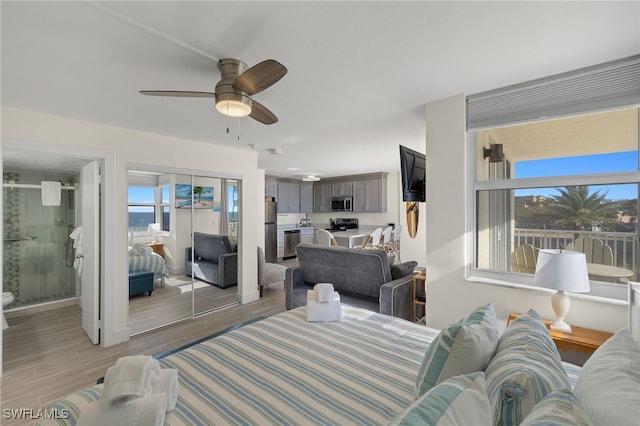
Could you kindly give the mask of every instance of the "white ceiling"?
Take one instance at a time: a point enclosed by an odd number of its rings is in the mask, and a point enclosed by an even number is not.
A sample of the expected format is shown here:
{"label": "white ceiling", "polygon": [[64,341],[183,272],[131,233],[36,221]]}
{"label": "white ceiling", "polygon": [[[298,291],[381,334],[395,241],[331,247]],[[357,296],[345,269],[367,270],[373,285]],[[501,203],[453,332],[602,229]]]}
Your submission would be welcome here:
{"label": "white ceiling", "polygon": [[[640,2],[547,2],[324,2],[165,1],[115,2],[0,2],[1,24],[1,101],[3,105],[257,151],[259,167],[274,175],[296,177],[312,172],[322,177],[399,169],[398,144],[425,152],[425,103],[462,93],[472,94],[640,53]],[[288,67],[288,74],[276,85],[254,97],[277,115],[280,121],[267,127],[250,119],[228,119],[216,112],[211,99],[142,97],[137,91],[145,89],[212,91],[219,78],[216,60],[227,57],[240,59],[251,65],[272,57]],[[272,147],[283,150],[279,156],[270,154]]]}

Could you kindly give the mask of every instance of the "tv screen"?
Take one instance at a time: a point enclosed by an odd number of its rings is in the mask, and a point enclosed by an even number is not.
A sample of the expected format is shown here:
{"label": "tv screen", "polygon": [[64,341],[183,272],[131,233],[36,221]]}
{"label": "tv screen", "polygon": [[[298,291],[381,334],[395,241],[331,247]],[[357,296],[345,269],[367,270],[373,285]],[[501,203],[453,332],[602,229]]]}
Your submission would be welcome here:
{"label": "tv screen", "polygon": [[426,156],[416,151],[401,145],[400,146],[400,157],[401,175],[403,194],[403,201],[408,202],[426,202],[425,188],[426,174]]}

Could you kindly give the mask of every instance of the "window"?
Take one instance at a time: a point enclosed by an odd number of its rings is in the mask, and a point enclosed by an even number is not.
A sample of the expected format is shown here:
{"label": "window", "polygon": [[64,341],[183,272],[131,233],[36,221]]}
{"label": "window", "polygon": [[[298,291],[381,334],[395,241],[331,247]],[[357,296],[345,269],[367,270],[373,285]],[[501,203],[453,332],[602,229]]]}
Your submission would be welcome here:
{"label": "window", "polygon": [[[470,133],[476,154],[475,213],[475,251],[474,266],[479,271],[524,274],[532,275],[535,270],[535,259],[525,253],[523,246],[532,246],[533,250],[551,248],[562,248],[586,252],[588,263],[605,265],[609,267],[590,266],[590,278],[595,281],[616,282],[639,279],[639,253],[637,219],[639,215],[638,196],[640,177],[638,162],[638,107],[540,122],[480,130]],[[485,158],[485,149],[498,144],[502,147],[503,161],[491,162],[489,157]]]}
{"label": "window", "polygon": [[593,294],[609,296],[598,292],[605,288],[612,289],[612,297],[624,299],[627,290],[620,282],[640,279],[637,217],[640,211],[638,202],[640,187],[639,147],[640,55],[617,61],[467,97],[468,150],[473,182],[469,200],[473,207],[469,225],[474,229],[471,250],[471,276],[491,280],[532,285],[537,251],[546,248],[562,248],[585,252],[587,259]]}
{"label": "window", "polygon": [[148,224],[156,222],[156,216],[155,187],[128,186],[128,209],[129,231],[138,232],[147,232]]}
{"label": "window", "polygon": [[170,214],[171,210],[170,191],[170,185],[165,185],[161,187],[161,207],[162,213],[160,222],[162,231],[170,232]]}

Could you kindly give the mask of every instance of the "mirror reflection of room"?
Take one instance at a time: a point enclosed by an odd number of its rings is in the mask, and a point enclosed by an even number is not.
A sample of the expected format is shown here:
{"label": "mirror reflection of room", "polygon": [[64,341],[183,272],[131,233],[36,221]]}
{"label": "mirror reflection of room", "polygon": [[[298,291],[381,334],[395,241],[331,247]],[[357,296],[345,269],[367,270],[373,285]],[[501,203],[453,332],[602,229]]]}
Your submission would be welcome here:
{"label": "mirror reflection of room", "polygon": [[133,335],[190,318],[199,314],[237,303],[237,279],[238,204],[239,180],[174,173],[165,173],[130,169],[128,176],[128,250],[129,272],[129,326]]}

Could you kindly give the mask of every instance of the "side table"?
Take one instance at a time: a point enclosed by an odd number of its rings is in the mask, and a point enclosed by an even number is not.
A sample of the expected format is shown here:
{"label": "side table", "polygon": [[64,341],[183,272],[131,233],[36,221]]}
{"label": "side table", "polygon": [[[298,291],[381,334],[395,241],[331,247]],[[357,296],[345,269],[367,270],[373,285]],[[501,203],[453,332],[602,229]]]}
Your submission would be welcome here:
{"label": "side table", "polygon": [[155,253],[159,255],[164,258],[164,247],[163,249],[164,244],[160,242],[153,242],[147,244],[153,251]]}
{"label": "side table", "polygon": [[[412,279],[413,291],[412,317],[414,322],[425,323],[426,325],[426,272],[421,272],[414,275]],[[421,295],[422,291],[418,292],[418,282],[423,282],[424,296]],[[417,316],[419,310],[418,306],[422,306],[422,312],[424,314],[420,317]]]}

